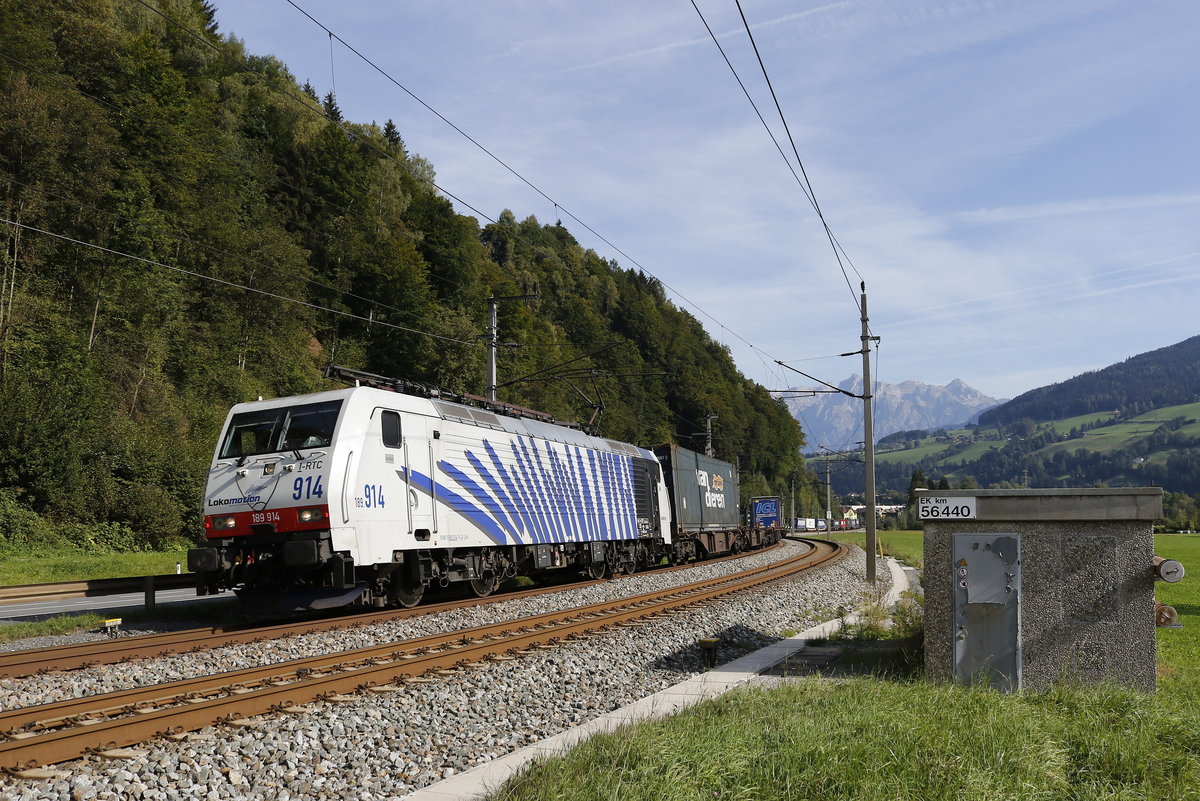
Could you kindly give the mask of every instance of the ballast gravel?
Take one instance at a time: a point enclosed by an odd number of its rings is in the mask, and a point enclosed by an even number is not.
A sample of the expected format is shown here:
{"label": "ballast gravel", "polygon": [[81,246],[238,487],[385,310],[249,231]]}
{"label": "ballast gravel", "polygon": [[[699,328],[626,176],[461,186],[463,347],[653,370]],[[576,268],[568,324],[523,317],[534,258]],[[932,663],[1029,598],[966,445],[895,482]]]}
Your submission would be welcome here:
{"label": "ballast gravel", "polygon": [[[855,548],[846,558],[759,590],[632,628],[604,633],[513,661],[491,663],[385,694],[359,695],[347,703],[314,703],[310,714],[260,716],[248,727],[209,727],[185,742],[154,741],[133,747],[145,755],[115,762],[89,757],[55,767],[65,776],[41,781],[0,778],[0,799],[84,801],[91,799],[393,799],[612,711],[704,671],[697,640],[718,636],[720,664],[863,603],[866,598],[865,553]],[[361,647],[528,616],[676,586],[789,558],[798,546],[788,541],[782,549],[730,562],[699,565],[684,571],[628,577],[591,587],[357,628],[23,679],[0,680],[2,707],[15,708]]]}

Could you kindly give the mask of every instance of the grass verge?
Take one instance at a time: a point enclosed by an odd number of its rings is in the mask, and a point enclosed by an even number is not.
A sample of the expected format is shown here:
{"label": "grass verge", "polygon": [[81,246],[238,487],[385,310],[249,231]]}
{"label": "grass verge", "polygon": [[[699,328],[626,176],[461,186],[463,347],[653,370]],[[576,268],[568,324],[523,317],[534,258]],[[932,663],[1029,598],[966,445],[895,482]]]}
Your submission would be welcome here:
{"label": "grass verge", "polygon": [[[1177,607],[1184,629],[1158,631],[1159,692],[1153,697],[1114,686],[1059,686],[1045,692],[1002,695],[985,688],[964,688],[914,679],[856,678],[845,679],[807,678],[773,690],[755,689],[734,692],[664,720],[628,726],[593,738],[560,758],[535,762],[491,797],[503,801],[685,799],[821,799],[989,801],[996,799],[1200,799],[1200,677],[1194,667],[1200,662],[1200,580],[1192,576],[1177,584],[1157,584],[1158,599]],[[1200,535],[1156,537],[1156,552],[1200,570]]]}
{"label": "grass verge", "polygon": [[[890,530],[888,531],[877,531],[877,538],[885,556],[891,556],[911,566],[919,568],[923,568],[923,531]],[[835,532],[832,540],[853,544],[865,549],[865,532],[856,531],[854,532]]]}
{"label": "grass verge", "polygon": [[0,586],[85,580],[105,578],[118,578],[175,573],[177,563],[186,568],[187,556],[186,549],[161,552],[93,553],[84,551],[11,554],[0,555]]}
{"label": "grass verge", "polygon": [[1069,798],[1096,799],[1196,798],[1200,731],[1166,710],[1149,705],[1139,695],[1109,687],[1062,689],[1046,693],[1011,696],[934,684],[855,679],[833,681],[819,678],[786,685],[779,689],[738,691],[656,724],[628,727],[594,738],[565,757],[538,764],[492,797],[505,800],[604,799],[671,801],[687,799],[853,799],[861,801],[904,799],[984,800]]}

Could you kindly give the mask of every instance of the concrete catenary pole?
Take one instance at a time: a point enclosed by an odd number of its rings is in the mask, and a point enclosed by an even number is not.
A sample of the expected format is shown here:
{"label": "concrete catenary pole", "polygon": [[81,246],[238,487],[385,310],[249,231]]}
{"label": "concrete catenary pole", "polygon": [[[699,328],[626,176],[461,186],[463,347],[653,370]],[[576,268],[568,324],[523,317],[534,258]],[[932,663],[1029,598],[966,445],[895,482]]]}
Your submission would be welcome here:
{"label": "concrete catenary pole", "polygon": [[827,495],[825,515],[826,521],[826,530],[827,536],[832,530],[832,509],[831,476],[832,461],[827,459],[826,462],[826,482]]}
{"label": "concrete catenary pole", "polygon": [[497,312],[499,298],[491,297],[487,300],[489,304],[489,318],[487,340],[487,378],[486,399],[493,402],[497,401],[497,360],[498,338],[498,316]]}
{"label": "concrete catenary pole", "polygon": [[489,310],[489,319],[487,337],[487,376],[486,399],[493,402],[498,402],[497,391],[497,352],[499,343],[498,330],[498,304],[503,301],[532,300],[538,298],[538,292],[529,294],[497,297],[493,296],[488,298]]}
{"label": "concrete catenary pole", "polygon": [[873,390],[870,366],[871,345],[873,341],[878,341],[878,337],[871,337],[869,330],[865,282],[861,282],[861,334],[863,367],[864,437],[865,484],[866,524],[867,581],[873,586],[876,582],[876,512],[873,423]]}

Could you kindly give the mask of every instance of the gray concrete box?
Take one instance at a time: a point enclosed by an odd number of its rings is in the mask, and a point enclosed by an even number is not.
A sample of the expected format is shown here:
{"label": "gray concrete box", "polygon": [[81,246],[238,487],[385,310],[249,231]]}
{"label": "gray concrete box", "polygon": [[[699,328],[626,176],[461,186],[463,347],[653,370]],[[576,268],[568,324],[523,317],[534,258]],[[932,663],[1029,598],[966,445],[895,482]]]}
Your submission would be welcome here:
{"label": "gray concrete box", "polygon": [[[978,666],[978,653],[967,661],[963,648],[964,605],[970,597],[964,581],[975,581],[977,560],[971,560],[969,577],[963,561],[964,547],[985,548],[993,541],[1009,543],[1014,536],[1019,546],[1019,563],[1004,569],[1017,576],[1007,581],[1019,596],[1014,603],[1017,669],[1012,686],[1036,691],[1063,679],[1088,683],[1108,679],[1151,692],[1156,687],[1154,578],[1152,522],[1162,516],[1161,488],[1126,488],[1122,489],[918,490],[918,504],[930,510],[937,498],[954,518],[924,519],[925,655],[927,675],[933,680],[954,681],[968,663]],[[1008,690],[1008,681],[992,678],[994,685]],[[956,534],[960,552],[955,562]]]}

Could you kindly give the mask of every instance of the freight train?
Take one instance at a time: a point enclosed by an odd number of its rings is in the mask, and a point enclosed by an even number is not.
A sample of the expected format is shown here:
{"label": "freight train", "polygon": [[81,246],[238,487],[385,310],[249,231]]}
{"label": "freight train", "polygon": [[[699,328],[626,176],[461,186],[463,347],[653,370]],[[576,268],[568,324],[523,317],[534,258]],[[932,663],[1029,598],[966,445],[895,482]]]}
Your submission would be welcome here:
{"label": "freight train", "polygon": [[477,595],[486,596],[508,577],[572,569],[594,578],[747,549],[778,541],[781,529],[739,525],[737,476],[732,465],[674,445],[652,450],[595,436],[534,411],[341,368],[329,368],[327,375],[353,385],[343,389],[235,405],[229,412],[210,467],[204,501],[205,546],[188,551],[188,568],[197,575],[199,595],[234,589],[245,604],[278,612],[360,605],[416,606],[428,587],[467,583]]}

